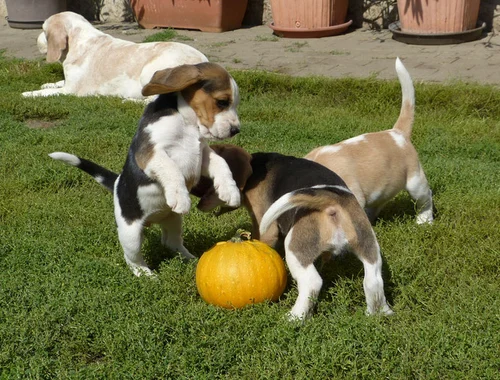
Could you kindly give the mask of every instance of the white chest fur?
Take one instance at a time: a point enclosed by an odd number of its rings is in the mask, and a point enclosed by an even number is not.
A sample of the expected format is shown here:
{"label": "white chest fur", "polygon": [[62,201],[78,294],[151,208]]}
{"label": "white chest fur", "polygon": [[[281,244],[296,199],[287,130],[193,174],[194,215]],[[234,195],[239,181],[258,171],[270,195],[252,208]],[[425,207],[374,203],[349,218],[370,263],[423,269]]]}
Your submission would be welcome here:
{"label": "white chest fur", "polygon": [[202,149],[204,142],[200,137],[198,127],[194,125],[185,125],[182,117],[178,114],[160,118],[158,121],[147,126],[144,131],[149,135],[149,139],[154,148],[153,149],[154,155],[165,153],[184,177],[186,185],[189,190],[199,179],[201,170],[202,158]]}

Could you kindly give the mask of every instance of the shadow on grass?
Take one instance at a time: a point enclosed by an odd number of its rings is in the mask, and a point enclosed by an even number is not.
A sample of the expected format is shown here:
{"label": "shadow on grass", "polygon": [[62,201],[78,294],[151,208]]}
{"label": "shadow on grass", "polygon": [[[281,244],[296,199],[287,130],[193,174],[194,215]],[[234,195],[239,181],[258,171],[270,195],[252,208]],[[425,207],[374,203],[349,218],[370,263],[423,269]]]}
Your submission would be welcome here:
{"label": "shadow on grass", "polygon": [[[328,289],[335,287],[340,279],[345,278],[352,280],[360,278],[364,278],[363,264],[355,255],[347,251],[340,255],[334,256],[326,262],[321,263],[320,259],[316,266],[323,279],[323,287],[320,295],[319,300],[327,296]],[[382,275],[384,282],[384,290],[387,301],[391,307],[393,304],[393,294],[396,286],[392,280],[392,271],[382,252]]]}

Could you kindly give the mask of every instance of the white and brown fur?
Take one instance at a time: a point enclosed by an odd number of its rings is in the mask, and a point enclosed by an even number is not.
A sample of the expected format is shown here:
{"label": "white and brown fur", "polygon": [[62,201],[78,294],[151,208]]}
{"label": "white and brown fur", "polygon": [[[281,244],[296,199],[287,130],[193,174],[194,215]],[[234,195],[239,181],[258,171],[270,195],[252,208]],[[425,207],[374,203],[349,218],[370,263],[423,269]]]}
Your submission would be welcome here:
{"label": "white and brown fur", "polygon": [[207,140],[215,140],[228,138],[239,132],[240,124],[236,110],[239,100],[238,86],[227,71],[217,64],[201,63],[196,65],[185,65],[158,71],[143,89],[144,95],[160,94],[158,98],[147,106],[139,123],[138,129],[132,141],[123,170],[119,175],[91,162],[70,154],[58,152],[50,154],[52,158],[80,168],[90,174],[102,185],[114,193],[114,210],[119,239],[124,251],[125,260],[135,275],[152,274],[144,261],[141,252],[144,226],[154,223],[160,224],[162,231],[162,243],[169,248],[180,253],[187,258],[195,258],[183,245],[182,232],[182,214],[189,212],[191,204],[189,192],[202,175],[212,179],[218,197],[236,208],[240,203],[240,192],[224,159],[217,155],[207,144]]}
{"label": "white and brown fur", "polygon": [[148,83],[156,71],[184,64],[194,64],[208,61],[205,55],[189,45],[173,42],[136,43],[116,38],[97,30],[81,15],[71,12],[61,12],[50,17],[43,23],[43,31],[39,36],[37,42],[40,52],[46,55],[47,62],[61,62],[63,66],[64,80],[54,83],[45,83],[40,90],[24,92],[23,96],[27,97],[40,96],[49,96],[61,94],[72,94],[78,96],[100,95],[111,96],[117,96],[127,99],[145,99],[141,92],[143,86]]}
{"label": "white and brown fur", "polygon": [[[292,276],[297,282],[299,295],[290,313],[290,319],[305,319],[310,315],[314,301],[321,289],[323,281],[314,264],[324,253],[336,255],[347,249],[354,253],[363,263],[365,276],[364,283],[368,314],[382,313],[391,315],[392,311],[386,301],[383,285],[382,272],[382,262],[378,242],[367,216],[352,193],[338,175],[323,166],[308,160],[274,153],[255,153],[251,155],[241,148],[231,145],[212,145],[213,150],[226,160],[242,193],[242,202],[251,216],[253,224],[253,237],[258,239],[277,249],[283,243],[286,262]],[[203,178],[191,192],[202,198],[197,207],[203,211],[208,211],[222,204],[207,179]]]}
{"label": "white and brown fur", "polygon": [[416,202],[417,214],[416,223],[431,223],[433,219],[433,211],[432,192],[419,159],[418,154],[411,141],[411,136],[414,117],[415,100],[412,79],[401,61],[397,57],[396,62],[396,71],[402,88],[402,103],[399,117],[392,129],[378,132],[365,134],[331,145],[316,148],[306,155],[305,158],[319,163],[336,172],[346,183],[373,222],[385,205],[401,191],[405,189]]}

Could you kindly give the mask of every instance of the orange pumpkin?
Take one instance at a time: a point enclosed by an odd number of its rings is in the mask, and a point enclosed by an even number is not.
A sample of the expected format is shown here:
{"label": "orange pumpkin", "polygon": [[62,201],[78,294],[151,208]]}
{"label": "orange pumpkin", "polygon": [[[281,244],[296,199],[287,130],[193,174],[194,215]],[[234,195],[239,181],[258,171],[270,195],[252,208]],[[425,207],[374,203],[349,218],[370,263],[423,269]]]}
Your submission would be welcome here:
{"label": "orange pumpkin", "polygon": [[[249,304],[259,303],[268,300],[276,301],[285,289],[287,278],[284,262],[276,251],[264,243],[254,239],[246,240],[236,237],[226,242],[220,242],[201,256],[196,269],[196,284],[200,295],[207,303],[227,308],[240,308]],[[249,237],[250,233],[238,231],[240,235]]]}

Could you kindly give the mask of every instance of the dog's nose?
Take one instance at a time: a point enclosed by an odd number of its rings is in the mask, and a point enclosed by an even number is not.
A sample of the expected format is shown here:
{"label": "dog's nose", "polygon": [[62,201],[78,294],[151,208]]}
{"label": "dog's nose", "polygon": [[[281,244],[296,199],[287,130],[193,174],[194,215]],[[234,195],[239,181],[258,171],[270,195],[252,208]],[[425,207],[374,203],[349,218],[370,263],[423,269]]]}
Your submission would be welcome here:
{"label": "dog's nose", "polygon": [[232,137],[240,132],[239,128],[234,126],[232,126],[230,130],[230,136]]}

